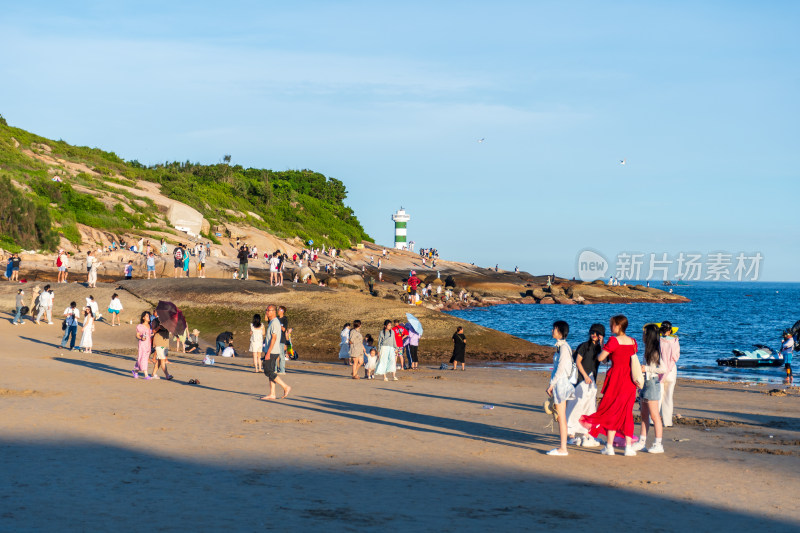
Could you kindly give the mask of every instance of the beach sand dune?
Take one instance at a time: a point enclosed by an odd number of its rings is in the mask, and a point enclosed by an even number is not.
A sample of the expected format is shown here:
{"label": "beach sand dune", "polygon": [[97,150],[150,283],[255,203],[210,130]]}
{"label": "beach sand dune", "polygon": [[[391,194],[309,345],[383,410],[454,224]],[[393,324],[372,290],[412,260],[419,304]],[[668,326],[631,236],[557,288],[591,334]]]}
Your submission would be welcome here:
{"label": "beach sand dune", "polygon": [[[440,371],[428,366],[419,372],[400,372],[400,381],[352,381],[344,365],[315,362],[290,363],[286,380],[294,387],[291,399],[267,402],[258,399],[266,390],[266,377],[250,372],[245,359],[220,360],[212,367],[203,366],[195,356],[172,357],[173,382],[133,380],[133,342],[125,334],[116,340],[129,351],[110,349],[91,355],[59,350],[57,326],[15,327],[2,320],[0,363],[0,472],[1,530],[205,530],[322,529],[340,531],[415,528],[424,531],[471,531],[491,527],[505,530],[636,528],[667,530],[796,531],[800,524],[800,511],[793,500],[800,490],[800,423],[797,392],[771,397],[767,387],[681,381],[675,397],[683,421],[665,432],[666,454],[604,457],[596,450],[572,448],[567,459],[544,456],[557,442],[541,407],[547,377],[542,373],[468,367],[467,371]],[[126,328],[103,328],[109,340]]]}

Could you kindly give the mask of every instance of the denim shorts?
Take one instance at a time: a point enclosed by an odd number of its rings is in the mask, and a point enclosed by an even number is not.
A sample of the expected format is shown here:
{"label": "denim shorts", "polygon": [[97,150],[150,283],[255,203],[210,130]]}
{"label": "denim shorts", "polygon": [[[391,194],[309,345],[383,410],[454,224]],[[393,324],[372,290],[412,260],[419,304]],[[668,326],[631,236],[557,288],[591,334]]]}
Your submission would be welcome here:
{"label": "denim shorts", "polygon": [[641,394],[642,399],[648,401],[659,401],[661,397],[661,384],[656,376],[645,381]]}

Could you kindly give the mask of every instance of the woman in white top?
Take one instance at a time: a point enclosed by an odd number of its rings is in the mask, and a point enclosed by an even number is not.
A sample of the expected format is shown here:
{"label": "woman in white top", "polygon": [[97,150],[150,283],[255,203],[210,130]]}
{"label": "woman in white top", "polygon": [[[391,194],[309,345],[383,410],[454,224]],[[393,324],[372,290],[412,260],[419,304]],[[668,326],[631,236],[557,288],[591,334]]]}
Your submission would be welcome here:
{"label": "woman in white top", "polygon": [[350,354],[349,336],[350,332],[350,323],[346,323],[341,331],[340,336],[340,344],[339,359],[342,359],[344,364],[349,364]]}
{"label": "woman in white top", "polygon": [[93,258],[89,267],[88,280],[87,278],[88,283],[88,287],[92,288],[96,288],[97,278],[97,272],[100,265],[99,261],[95,258]]}
{"label": "woman in white top", "polygon": [[557,341],[555,346],[557,350],[554,354],[554,366],[546,393],[553,398],[554,405],[558,418],[560,441],[560,447],[550,450],[546,455],[559,456],[568,456],[567,444],[568,432],[567,434],[566,401],[574,397],[575,391],[570,379],[574,363],[570,346],[565,340],[569,331],[569,325],[564,321],[557,321],[553,323],[552,336]]}
{"label": "woman in white top", "polygon": [[646,450],[650,453],[663,453],[662,438],[663,428],[658,406],[661,396],[661,386],[660,379],[667,371],[667,365],[661,354],[659,328],[654,324],[648,324],[644,326],[643,341],[645,348],[645,364],[641,366],[645,374],[645,383],[641,393],[640,403],[641,407],[641,430],[639,439],[633,447],[637,451],[645,448],[646,438],[651,419],[655,430],[655,441],[652,447]]}
{"label": "woman in white top", "polygon": [[264,344],[265,328],[261,320],[261,316],[258,314],[254,314],[250,327],[251,331],[250,344],[249,348],[253,358],[254,372],[263,372],[262,365],[262,356],[264,348]]}
{"label": "woman in white top", "polygon": [[94,315],[91,307],[87,305],[84,309],[84,315],[83,330],[80,345],[83,349],[84,353],[92,353],[92,348],[93,340],[92,336],[94,329]]}
{"label": "woman in white top", "polygon": [[111,316],[111,327],[115,326],[114,322],[116,317],[117,325],[121,325],[119,314],[123,309],[121,302],[117,294],[113,294],[108,307],[108,311]]}

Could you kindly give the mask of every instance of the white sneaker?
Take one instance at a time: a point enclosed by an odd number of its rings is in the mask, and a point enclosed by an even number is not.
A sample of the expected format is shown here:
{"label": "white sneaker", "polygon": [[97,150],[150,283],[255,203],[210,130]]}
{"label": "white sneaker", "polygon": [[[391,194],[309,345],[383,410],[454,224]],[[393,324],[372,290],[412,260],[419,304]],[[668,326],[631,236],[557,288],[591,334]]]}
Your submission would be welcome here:
{"label": "white sneaker", "polygon": [[635,451],[639,451],[645,448],[646,444],[646,439],[640,437],[638,441],[632,445],[632,449]]}
{"label": "white sneaker", "polygon": [[546,453],[546,455],[555,456],[567,456],[569,452],[562,452],[558,449],[557,448],[551,450]]}
{"label": "white sneaker", "polygon": [[570,445],[580,446],[582,441],[580,437],[572,437],[567,440],[567,444]]}
{"label": "white sneaker", "polygon": [[601,445],[597,440],[590,436],[587,436],[583,438],[581,446],[584,447],[591,448],[598,447]]}
{"label": "white sneaker", "polygon": [[53,322],[51,321],[47,323],[49,324],[47,325],[53,325]]}
{"label": "white sneaker", "polygon": [[636,456],[636,450],[632,447],[630,447],[626,446],[624,456],[630,457],[632,456]]}
{"label": "white sneaker", "polygon": [[602,451],[601,449],[601,454],[604,455],[610,456],[614,456],[615,454],[613,447],[605,446]]}
{"label": "white sneaker", "polygon": [[660,443],[656,443],[646,450],[648,454],[649,453],[657,454],[664,453],[663,445]]}

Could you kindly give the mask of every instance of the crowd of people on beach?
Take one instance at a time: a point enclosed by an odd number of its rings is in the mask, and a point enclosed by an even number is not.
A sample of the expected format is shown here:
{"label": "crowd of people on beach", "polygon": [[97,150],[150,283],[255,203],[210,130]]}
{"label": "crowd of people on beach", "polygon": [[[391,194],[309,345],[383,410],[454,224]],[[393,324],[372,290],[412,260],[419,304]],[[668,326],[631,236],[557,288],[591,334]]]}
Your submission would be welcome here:
{"label": "crowd of people on beach", "polygon": [[[546,392],[549,398],[546,409],[554,411],[559,427],[560,446],[546,453],[552,456],[568,456],[568,445],[588,447],[602,447],[597,437],[605,435],[605,444],[600,452],[604,455],[614,455],[614,445],[624,445],[624,456],[633,456],[641,449],[653,454],[663,453],[663,428],[673,425],[673,397],[677,374],[677,362],[680,356],[680,344],[674,327],[667,321],[645,325],[643,329],[644,363],[637,356],[639,348],[637,341],[626,334],[629,320],[623,315],[615,315],[610,320],[611,338],[605,341],[606,331],[602,324],[594,324],[590,327],[588,340],[579,345],[574,352],[567,341],[570,325],[560,320],[553,323],[552,336],[555,340],[554,366]],[[596,403],[598,366],[607,359],[612,363],[603,383],[601,403]],[[635,435],[633,410],[638,397],[640,405],[641,425],[639,436]],[[646,448],[646,441],[650,426],[654,428],[654,440],[650,448]]]}
{"label": "crowd of people on beach", "polygon": [[[351,366],[351,379],[362,379],[358,370],[363,367],[364,379],[373,379],[377,376],[383,376],[383,381],[398,381],[396,373],[400,370],[415,371],[419,369],[419,348],[421,335],[410,321],[404,323],[399,320],[385,320],[376,341],[372,334],[362,332],[362,321],[358,319],[345,323],[340,333],[340,345],[338,357],[345,364]],[[464,367],[466,339],[463,333],[463,328],[459,327],[453,336],[454,344],[453,356],[450,361],[455,371],[458,362]]]}

